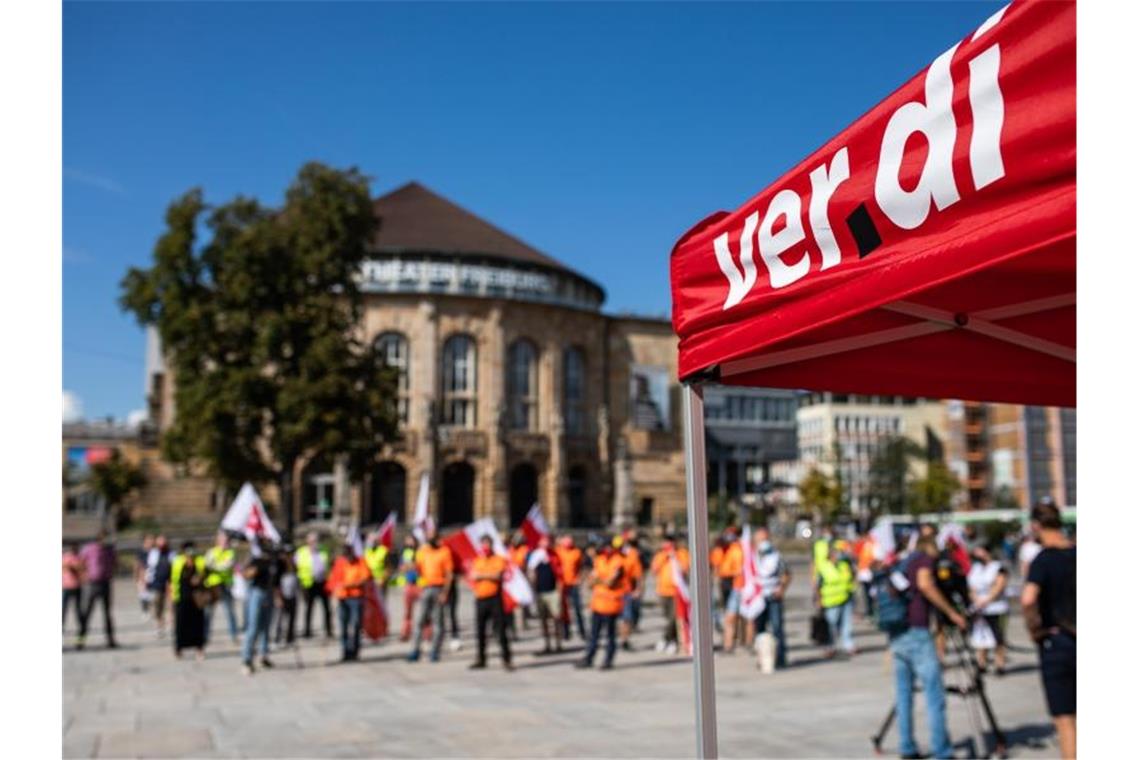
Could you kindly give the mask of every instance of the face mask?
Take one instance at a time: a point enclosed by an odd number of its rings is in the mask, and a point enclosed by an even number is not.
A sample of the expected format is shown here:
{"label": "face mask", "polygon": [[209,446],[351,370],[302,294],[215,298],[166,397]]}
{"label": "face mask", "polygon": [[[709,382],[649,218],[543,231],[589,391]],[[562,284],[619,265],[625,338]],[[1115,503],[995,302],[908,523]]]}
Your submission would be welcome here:
{"label": "face mask", "polygon": [[760,551],[764,553],[769,553],[772,549],[772,545],[770,541],[761,541],[759,545]]}

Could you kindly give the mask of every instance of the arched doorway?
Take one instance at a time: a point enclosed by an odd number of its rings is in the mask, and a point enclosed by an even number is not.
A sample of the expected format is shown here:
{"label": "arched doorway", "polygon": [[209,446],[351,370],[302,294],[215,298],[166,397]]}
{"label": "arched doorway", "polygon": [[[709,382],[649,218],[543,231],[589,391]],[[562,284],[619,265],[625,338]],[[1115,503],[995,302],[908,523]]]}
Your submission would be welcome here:
{"label": "arched doorway", "polygon": [[455,462],[444,467],[442,475],[439,520],[440,527],[459,525],[466,525],[474,520],[473,502],[474,498],[474,468],[466,462]]}
{"label": "arched doorway", "polygon": [[406,500],[406,468],[395,462],[387,461],[377,464],[372,471],[368,505],[365,511],[364,524],[373,524],[382,522],[390,512],[394,513],[397,522],[403,522]]}
{"label": "arched doorway", "polygon": [[510,507],[510,527],[516,527],[521,524],[529,510],[538,501],[538,476],[536,468],[527,462],[515,466],[511,472],[509,497]]}
{"label": "arched doorway", "polygon": [[570,468],[567,479],[567,494],[569,506],[569,518],[570,526],[575,528],[590,527],[586,511],[586,473],[585,468],[579,465]]}

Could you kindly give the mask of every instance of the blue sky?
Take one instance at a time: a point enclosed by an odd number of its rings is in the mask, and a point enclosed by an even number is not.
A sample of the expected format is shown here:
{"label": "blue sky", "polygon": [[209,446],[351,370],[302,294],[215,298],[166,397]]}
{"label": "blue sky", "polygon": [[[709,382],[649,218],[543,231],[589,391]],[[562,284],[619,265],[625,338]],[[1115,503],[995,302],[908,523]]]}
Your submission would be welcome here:
{"label": "blue sky", "polygon": [[981,23],[1000,2],[905,2],[678,4],[273,4],[70,2],[64,4],[63,59],[64,128],[63,327],[64,388],[79,397],[87,416],[125,415],[143,406],[144,334],[117,306],[118,284],[127,267],[147,263],[168,202],[194,185],[219,203],[241,192],[275,203],[302,162],[315,159],[343,167],[355,165],[373,178],[377,196],[414,178],[599,282],[608,291],[607,310],[666,315],[669,310],[667,255],[679,234],[717,208],[731,209],[771,182]]}

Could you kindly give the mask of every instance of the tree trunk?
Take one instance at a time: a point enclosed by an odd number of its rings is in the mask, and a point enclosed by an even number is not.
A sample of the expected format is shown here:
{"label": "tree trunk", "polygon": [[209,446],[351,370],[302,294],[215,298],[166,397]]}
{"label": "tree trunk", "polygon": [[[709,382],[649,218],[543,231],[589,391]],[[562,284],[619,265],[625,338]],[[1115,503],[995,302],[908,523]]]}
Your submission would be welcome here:
{"label": "tree trunk", "polygon": [[295,460],[289,459],[286,463],[280,475],[280,500],[282,509],[284,513],[284,540],[292,543],[294,529],[293,476]]}

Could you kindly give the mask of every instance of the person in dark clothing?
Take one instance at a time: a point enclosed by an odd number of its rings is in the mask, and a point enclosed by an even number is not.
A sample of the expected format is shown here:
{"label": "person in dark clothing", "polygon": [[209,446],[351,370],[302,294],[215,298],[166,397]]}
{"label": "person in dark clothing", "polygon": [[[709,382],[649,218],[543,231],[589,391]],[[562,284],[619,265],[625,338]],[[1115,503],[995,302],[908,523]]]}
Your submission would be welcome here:
{"label": "person in dark clothing", "polygon": [[275,634],[275,644],[281,644],[283,640],[287,646],[293,646],[295,642],[295,625],[297,608],[298,586],[297,576],[292,561],[292,552],[289,548],[285,548],[278,554],[277,565],[277,574],[276,605],[279,610]]}
{"label": "person in dark clothing", "polygon": [[89,622],[97,601],[102,601],[103,611],[104,631],[108,648],[116,648],[112,611],[112,590],[116,557],[116,551],[112,542],[108,541],[106,532],[101,530],[95,541],[88,543],[80,550],[79,557],[85,569],[85,599],[80,620],[80,632],[76,645],[77,649],[84,649]]}
{"label": "person in dark clothing", "polygon": [[204,659],[205,633],[205,614],[200,595],[205,579],[205,560],[197,553],[193,542],[188,541],[182,545],[181,551],[171,564],[171,598],[174,609],[174,649],[176,657],[180,657],[183,649],[197,649],[197,659]]}
{"label": "person in dark clothing", "polygon": [[1043,501],[1032,509],[1030,528],[1042,548],[1030,565],[1021,597],[1022,610],[1029,634],[1038,646],[1041,673],[1048,709],[1056,727],[1062,758],[1076,758],[1076,582],[1076,547],[1063,533],[1059,509],[1049,501]]}
{"label": "person in dark clothing", "polygon": [[550,549],[550,542],[548,536],[543,536],[535,549],[528,554],[526,564],[526,571],[535,594],[543,633],[544,647],[541,653],[548,654],[552,652],[550,641],[551,629],[553,630],[556,651],[562,651],[561,596],[558,584],[558,578],[554,565],[555,559]]}
{"label": "person in dark clothing", "polygon": [[260,663],[263,668],[269,668],[273,666],[268,657],[269,631],[273,608],[273,593],[276,586],[276,563],[260,537],[255,537],[251,542],[251,559],[242,572],[249,583],[246,604],[246,625],[242,648],[243,672],[247,675],[253,675],[253,649],[260,643]]}

